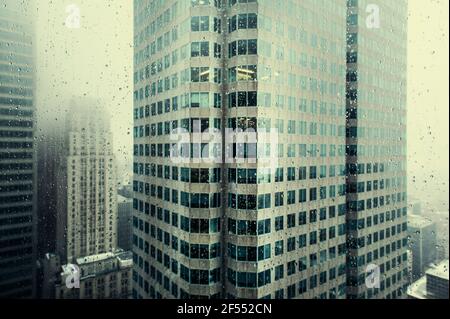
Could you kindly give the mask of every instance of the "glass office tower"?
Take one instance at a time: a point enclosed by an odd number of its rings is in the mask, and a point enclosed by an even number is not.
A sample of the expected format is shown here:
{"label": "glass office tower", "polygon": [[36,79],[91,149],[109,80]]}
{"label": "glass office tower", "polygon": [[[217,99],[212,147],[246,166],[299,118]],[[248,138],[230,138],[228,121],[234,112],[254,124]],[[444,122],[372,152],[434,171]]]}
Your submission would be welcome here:
{"label": "glass office tower", "polygon": [[[134,253],[133,294],[135,298],[346,298],[349,272],[348,264],[360,250],[352,249],[348,256],[347,243],[351,236],[348,225],[355,200],[347,193],[350,161],[360,159],[351,157],[348,134],[350,123],[347,119],[347,20],[349,3],[345,0],[328,1],[308,0],[233,0],[151,1],[135,0],[134,153],[133,249]],[[255,130],[257,134],[270,133],[271,140],[255,143],[226,139],[228,130]],[[190,146],[187,156],[173,154],[174,138],[172,129],[182,129],[189,133],[180,143]],[[195,136],[208,130],[217,130],[218,138],[199,142]],[[365,275],[365,268],[362,264],[355,271]],[[206,162],[207,155],[220,160]]]}
{"label": "glass office tower", "polygon": [[27,5],[22,2],[6,0],[0,0],[0,156],[0,298],[29,298],[35,294],[34,276],[35,278],[36,244],[36,174],[34,133],[35,129],[34,84],[34,72],[32,27],[26,16]]}
{"label": "glass office tower", "polygon": [[[406,177],[406,97],[407,53],[407,1],[376,1],[375,6],[371,1],[361,0],[348,0],[347,107],[348,119],[347,123],[348,203],[348,257],[347,261],[349,298],[399,298],[405,296],[407,283],[407,222]],[[378,287],[368,289],[366,283],[366,268],[371,264],[377,266],[380,273],[380,283]]]}
{"label": "glass office tower", "polygon": [[[135,1],[135,8],[134,183],[134,296],[138,298],[314,298],[344,298],[346,278],[345,187],[345,105],[346,1],[215,1]],[[169,132],[175,128],[183,128],[192,133],[215,129],[252,129],[262,132],[276,131],[276,145],[258,144],[258,160],[249,160],[251,145],[230,145],[234,155],[245,160],[175,164],[170,157],[171,138]],[[260,159],[265,156],[276,157],[276,165],[268,165]],[[216,152],[217,147],[211,143],[208,152]],[[190,157],[198,159],[194,145]],[[223,148],[223,158],[229,148]]]}

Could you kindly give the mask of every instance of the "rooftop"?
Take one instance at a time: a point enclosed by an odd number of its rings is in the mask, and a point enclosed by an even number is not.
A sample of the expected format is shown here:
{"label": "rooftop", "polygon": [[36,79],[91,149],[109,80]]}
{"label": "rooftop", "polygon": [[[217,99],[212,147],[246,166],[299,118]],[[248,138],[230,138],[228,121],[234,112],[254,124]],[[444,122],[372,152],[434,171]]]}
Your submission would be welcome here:
{"label": "rooftop", "polygon": [[410,227],[417,228],[421,228],[433,225],[435,223],[429,219],[422,216],[412,214],[408,214],[408,226]]}
{"label": "rooftop", "polygon": [[128,198],[118,194],[117,197],[117,202],[119,203],[123,203],[132,202],[133,199],[132,198]]}
{"label": "rooftop", "polygon": [[76,260],[78,265],[88,264],[91,263],[104,260],[115,257],[115,254],[112,252],[109,252],[105,253],[94,255],[83,257]]}
{"label": "rooftop", "polygon": [[424,276],[412,284],[408,287],[408,296],[409,296],[416,299],[427,299],[426,280],[426,276]]}
{"label": "rooftop", "polygon": [[449,280],[449,260],[444,260],[446,261],[443,261],[434,267],[425,272],[427,273],[425,274],[440,278],[444,279]]}

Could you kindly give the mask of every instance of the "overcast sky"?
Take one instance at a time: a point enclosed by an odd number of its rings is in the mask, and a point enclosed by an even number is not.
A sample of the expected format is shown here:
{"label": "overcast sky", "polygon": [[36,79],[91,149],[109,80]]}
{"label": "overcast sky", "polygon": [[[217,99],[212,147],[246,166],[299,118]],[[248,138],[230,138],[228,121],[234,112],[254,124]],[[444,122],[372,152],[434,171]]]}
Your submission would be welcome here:
{"label": "overcast sky", "polygon": [[[59,120],[57,110],[72,96],[93,96],[101,99],[112,115],[111,123],[117,156],[122,166],[131,164],[132,126],[132,58],[133,52],[132,43],[133,33],[132,0],[60,0],[54,1],[38,0],[36,28],[37,36],[37,96],[39,111],[46,120]],[[440,199],[448,208],[448,183],[449,179],[448,156],[448,0],[409,0],[410,8],[409,34],[408,115],[408,147],[409,193],[425,202]],[[75,4],[81,9],[80,29],[68,28],[64,25],[69,14],[66,9],[69,4]]]}

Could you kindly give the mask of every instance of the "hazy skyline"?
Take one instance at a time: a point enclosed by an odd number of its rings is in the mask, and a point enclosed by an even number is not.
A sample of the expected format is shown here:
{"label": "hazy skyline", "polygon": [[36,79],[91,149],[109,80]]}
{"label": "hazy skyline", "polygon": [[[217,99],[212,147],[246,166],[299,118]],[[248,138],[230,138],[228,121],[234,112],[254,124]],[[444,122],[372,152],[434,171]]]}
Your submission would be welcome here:
{"label": "hazy skyline", "polygon": [[[133,41],[133,8],[132,1],[98,0],[62,0],[57,2],[51,1],[39,1],[36,12],[37,58],[37,102],[40,118],[46,121],[60,120],[57,110],[73,96],[84,96],[99,98],[104,105],[110,109],[111,117],[111,125],[116,153],[123,170],[126,164],[131,172],[132,154],[132,143]],[[448,160],[448,15],[448,1],[428,0],[409,0],[410,22],[409,20],[408,75],[408,166],[409,194],[425,202],[438,200],[445,204],[441,208],[448,207],[448,183],[449,179]],[[79,30],[64,26],[67,16],[66,7],[72,3],[80,8],[81,18]],[[43,120],[38,125],[45,125]]]}

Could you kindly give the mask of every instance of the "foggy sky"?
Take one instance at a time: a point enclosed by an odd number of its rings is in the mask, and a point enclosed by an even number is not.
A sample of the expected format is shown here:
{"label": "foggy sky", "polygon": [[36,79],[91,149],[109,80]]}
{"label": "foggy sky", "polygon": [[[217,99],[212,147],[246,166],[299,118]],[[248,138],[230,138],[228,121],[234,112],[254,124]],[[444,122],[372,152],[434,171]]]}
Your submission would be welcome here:
{"label": "foggy sky", "polygon": [[[53,1],[39,0],[36,11],[37,55],[37,102],[41,120],[39,125],[45,125],[46,121],[59,120],[58,109],[73,96],[93,96],[99,98],[110,109],[114,143],[118,159],[124,169],[131,170],[132,150],[132,97],[133,85],[132,81],[133,67],[133,9],[131,0],[59,0]],[[408,81],[408,164],[409,194],[426,202],[440,200],[448,207],[448,183],[449,179],[448,154],[448,0],[409,0],[410,11],[408,61],[409,68]],[[70,29],[64,25],[67,17],[66,8],[68,4],[77,4],[81,10],[81,29]]]}

